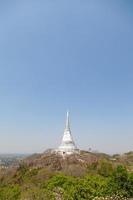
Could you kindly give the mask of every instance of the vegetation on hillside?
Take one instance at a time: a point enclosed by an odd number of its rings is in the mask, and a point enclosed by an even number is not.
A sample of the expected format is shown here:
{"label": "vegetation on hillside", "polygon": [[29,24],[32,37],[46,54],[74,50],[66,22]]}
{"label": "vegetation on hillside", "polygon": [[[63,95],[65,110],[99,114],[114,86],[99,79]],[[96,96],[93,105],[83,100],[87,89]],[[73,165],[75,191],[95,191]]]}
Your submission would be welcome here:
{"label": "vegetation on hillside", "polygon": [[[40,165],[41,160],[40,157],[34,158],[34,164],[27,159],[26,162],[22,162],[18,168],[9,169],[1,173],[0,178],[0,200],[64,200],[104,200],[102,199],[111,200],[118,200],[127,199],[133,197],[133,172],[129,170],[127,166],[123,164],[115,163],[111,160],[107,158],[102,158],[95,160],[88,158],[89,161],[94,161],[87,163],[82,161],[87,159],[85,155],[83,157],[77,158],[77,163],[74,158],[60,160],[61,158],[51,155],[51,157],[45,156],[43,155],[42,161],[42,165]],[[54,167],[53,169],[53,164],[50,165],[49,159],[54,159],[53,162],[58,161]],[[65,170],[67,166],[70,170]],[[39,159],[39,165],[38,163],[36,159]],[[60,163],[60,167],[56,166]]]}

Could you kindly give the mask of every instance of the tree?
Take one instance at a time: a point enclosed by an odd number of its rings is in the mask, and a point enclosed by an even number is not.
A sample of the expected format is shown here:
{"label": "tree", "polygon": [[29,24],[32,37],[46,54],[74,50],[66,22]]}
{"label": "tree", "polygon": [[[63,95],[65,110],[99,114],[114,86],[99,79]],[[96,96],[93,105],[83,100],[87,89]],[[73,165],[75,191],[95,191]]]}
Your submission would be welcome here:
{"label": "tree", "polygon": [[105,177],[107,177],[111,175],[113,171],[113,169],[112,164],[108,161],[105,160],[101,160],[99,164],[98,171],[99,174]]}

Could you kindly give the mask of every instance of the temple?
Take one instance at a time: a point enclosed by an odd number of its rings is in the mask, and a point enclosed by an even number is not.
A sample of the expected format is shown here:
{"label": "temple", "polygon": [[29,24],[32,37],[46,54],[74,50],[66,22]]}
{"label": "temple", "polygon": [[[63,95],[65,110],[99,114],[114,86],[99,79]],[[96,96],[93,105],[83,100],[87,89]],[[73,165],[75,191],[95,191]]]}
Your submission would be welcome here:
{"label": "temple", "polygon": [[72,137],[70,126],[69,112],[67,112],[67,116],[65,128],[62,140],[60,145],[56,151],[58,153],[62,155],[68,155],[72,154],[79,153],[79,151],[76,146]]}

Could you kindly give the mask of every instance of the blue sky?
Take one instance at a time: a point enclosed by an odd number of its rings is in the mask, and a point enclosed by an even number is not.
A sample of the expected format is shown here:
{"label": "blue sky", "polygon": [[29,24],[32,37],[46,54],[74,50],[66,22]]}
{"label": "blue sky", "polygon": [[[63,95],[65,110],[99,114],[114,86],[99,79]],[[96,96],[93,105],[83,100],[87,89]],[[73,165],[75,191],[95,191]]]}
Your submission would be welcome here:
{"label": "blue sky", "polygon": [[48,148],[58,147],[63,133],[66,110],[69,109],[71,114],[72,133],[78,147],[85,149],[90,148],[104,152],[111,153],[123,152],[133,150],[133,23],[133,0],[127,0],[60,0],[11,0],[0,1],[0,153],[25,153],[42,152]]}

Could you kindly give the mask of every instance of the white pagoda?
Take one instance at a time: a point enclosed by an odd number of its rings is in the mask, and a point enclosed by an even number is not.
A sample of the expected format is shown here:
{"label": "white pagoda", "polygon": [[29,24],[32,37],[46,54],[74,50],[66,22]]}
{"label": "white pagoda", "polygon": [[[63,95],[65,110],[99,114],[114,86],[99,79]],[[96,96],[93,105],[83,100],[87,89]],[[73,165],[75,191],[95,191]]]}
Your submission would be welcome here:
{"label": "white pagoda", "polygon": [[79,153],[79,149],[77,149],[77,148],[72,137],[70,126],[69,113],[70,112],[67,112],[67,116],[65,128],[61,144],[60,145],[56,151],[58,153],[62,155],[69,155],[77,153]]}

